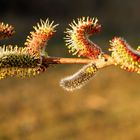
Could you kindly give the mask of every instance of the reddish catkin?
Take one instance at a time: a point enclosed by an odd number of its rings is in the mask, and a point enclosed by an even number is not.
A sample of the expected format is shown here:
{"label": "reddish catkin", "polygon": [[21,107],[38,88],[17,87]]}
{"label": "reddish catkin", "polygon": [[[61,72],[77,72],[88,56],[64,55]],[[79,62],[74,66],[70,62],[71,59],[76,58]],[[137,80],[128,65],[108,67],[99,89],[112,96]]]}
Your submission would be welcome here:
{"label": "reddish catkin", "polygon": [[37,26],[32,27],[36,30],[31,32],[30,31],[30,36],[28,36],[26,42],[25,41],[25,46],[26,46],[30,54],[41,56],[39,55],[47,53],[45,51],[45,49],[46,45],[48,41],[53,35],[56,31],[55,29],[57,25],[59,24],[53,25],[54,21],[50,22],[48,18],[46,21],[40,20],[40,23],[37,23]]}
{"label": "reddish catkin", "polygon": [[14,27],[10,25],[6,24],[5,25],[2,21],[2,23],[0,23],[0,40],[3,39],[11,37],[15,32],[14,29]]}
{"label": "reddish catkin", "polygon": [[96,33],[100,32],[101,26],[98,22],[98,19],[96,18],[92,18],[86,17],[88,18],[82,17],[84,18],[79,18],[77,22],[74,19],[73,22],[70,24],[69,24],[71,28],[67,28],[65,34],[66,32],[66,36],[65,39],[66,45],[69,49],[69,52],[72,52],[73,55],[84,56],[92,59],[93,58],[98,58],[98,55],[102,52],[100,47],[91,41],[90,41],[88,37],[95,33]]}
{"label": "reddish catkin", "polygon": [[114,37],[110,42],[111,48],[108,50],[112,52],[112,57],[115,61],[116,66],[117,65],[120,65],[122,69],[126,70],[130,72],[135,72],[140,73],[140,51],[138,50],[134,50],[126,41],[119,37]]}

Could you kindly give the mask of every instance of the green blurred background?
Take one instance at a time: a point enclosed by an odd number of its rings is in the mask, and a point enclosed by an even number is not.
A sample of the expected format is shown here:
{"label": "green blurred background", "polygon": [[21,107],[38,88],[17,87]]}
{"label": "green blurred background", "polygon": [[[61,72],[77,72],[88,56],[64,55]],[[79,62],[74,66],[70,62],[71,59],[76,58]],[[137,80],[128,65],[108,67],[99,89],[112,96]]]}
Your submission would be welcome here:
{"label": "green blurred background", "polygon": [[[50,67],[47,72],[38,76],[28,79],[22,79],[10,78],[0,81],[0,140],[119,140],[140,140],[140,93],[139,86],[140,80],[138,75],[134,73],[128,73],[116,67],[112,67],[99,71],[92,81],[89,82],[86,86],[79,90],[70,93],[63,90],[59,85],[59,80],[64,77],[73,73],[83,66],[81,65],[60,65],[58,66]],[[140,36],[139,31],[140,20],[139,15],[140,0],[135,0],[131,1],[125,0],[49,0],[42,0],[38,1],[32,0],[0,0],[0,20],[15,26],[16,34],[8,40],[4,40],[0,42],[0,45],[9,44],[23,46],[27,36],[32,29],[32,26],[41,19],[49,18],[60,24],[58,31],[54,37],[49,42],[47,47],[49,55],[54,56],[58,56],[71,57],[66,48],[63,39],[65,29],[72,20],[78,17],[86,16],[97,17],[102,25],[102,32],[91,39],[101,46],[104,51],[107,51],[109,44],[109,40],[116,36],[122,36],[135,48],[140,44],[139,40]]]}

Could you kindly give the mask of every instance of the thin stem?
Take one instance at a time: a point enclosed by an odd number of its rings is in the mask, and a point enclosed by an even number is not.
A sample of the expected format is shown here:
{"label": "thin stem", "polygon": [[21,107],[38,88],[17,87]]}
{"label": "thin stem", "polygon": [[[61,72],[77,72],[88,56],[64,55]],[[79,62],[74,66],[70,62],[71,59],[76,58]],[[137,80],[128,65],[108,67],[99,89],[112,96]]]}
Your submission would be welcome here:
{"label": "thin stem", "polygon": [[101,68],[109,66],[114,65],[114,62],[112,58],[108,55],[103,55],[106,57],[102,59],[93,59],[77,58],[69,58],[53,57],[42,57],[42,61],[43,65],[54,64],[84,64],[93,63],[98,67],[96,68]]}
{"label": "thin stem", "polygon": [[90,59],[78,58],[68,58],[54,57],[43,57],[43,64],[86,64],[92,62],[94,61]]}

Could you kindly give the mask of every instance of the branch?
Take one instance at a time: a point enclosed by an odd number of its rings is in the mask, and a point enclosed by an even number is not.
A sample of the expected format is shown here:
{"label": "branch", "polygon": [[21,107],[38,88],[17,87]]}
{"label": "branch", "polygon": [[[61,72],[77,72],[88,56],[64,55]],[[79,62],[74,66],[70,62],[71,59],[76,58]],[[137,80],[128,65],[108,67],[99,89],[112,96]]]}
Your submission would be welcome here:
{"label": "branch", "polygon": [[44,57],[43,55],[42,60],[42,65],[45,65],[43,66],[50,64],[83,64],[94,63],[98,69],[113,65],[114,65],[114,61],[113,61],[112,57],[108,56],[110,55],[104,54],[102,59],[94,59],[78,58],[70,58],[54,57]]}
{"label": "branch", "polygon": [[[69,91],[72,91],[81,87],[95,75],[98,70],[109,66],[116,65],[120,66],[121,68],[130,72],[135,72],[140,74],[140,49],[135,50],[125,41],[122,38],[116,37],[110,41],[110,46],[109,51],[111,51],[111,56],[103,53],[101,47],[92,42],[88,37],[93,34],[100,32],[101,26],[96,18],[82,17],[84,18],[78,18],[76,22],[75,20],[70,24],[70,28],[66,28],[65,34],[66,32],[65,41],[70,53],[87,58],[73,58],[53,57],[49,57],[46,51],[46,45],[48,41],[56,31],[55,26],[56,28],[57,24],[55,25],[47,19],[46,21],[41,20],[34,28],[35,30],[31,32],[30,36],[28,36],[24,47],[10,46],[12,45],[4,46],[0,47],[0,79],[7,78],[5,77],[11,76],[11,77],[15,76],[19,77],[34,76],[43,72],[47,69],[49,65],[58,64],[85,64],[79,71],[72,75],[62,79],[59,84],[65,89]],[[8,24],[0,23],[0,40],[11,37],[14,33],[14,28]]]}

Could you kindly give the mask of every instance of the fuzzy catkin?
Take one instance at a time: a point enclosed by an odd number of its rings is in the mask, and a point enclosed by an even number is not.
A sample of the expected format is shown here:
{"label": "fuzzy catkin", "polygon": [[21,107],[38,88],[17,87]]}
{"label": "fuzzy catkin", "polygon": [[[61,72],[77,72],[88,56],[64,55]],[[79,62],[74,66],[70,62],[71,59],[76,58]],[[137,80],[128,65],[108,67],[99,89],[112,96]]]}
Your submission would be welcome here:
{"label": "fuzzy catkin", "polygon": [[37,26],[32,27],[34,28],[34,31],[30,32],[30,36],[27,37],[25,44],[25,46],[30,54],[33,55],[41,56],[39,55],[43,54],[46,54],[47,56],[47,52],[45,52],[46,50],[46,46],[49,39],[53,36],[56,31],[55,29],[58,24],[55,24],[54,26],[54,21],[50,22],[49,19],[46,19],[46,21],[40,20],[40,23],[37,23]]}
{"label": "fuzzy catkin", "polygon": [[121,68],[130,72],[138,72],[136,73],[140,74],[140,53],[139,48],[136,50],[135,50],[123,39],[119,37],[114,37],[110,42],[111,48],[108,50],[112,52],[111,57],[115,60],[115,64],[120,66]]}
{"label": "fuzzy catkin", "polygon": [[23,48],[15,46],[16,47],[10,46],[2,46],[4,47],[0,47],[0,79],[1,79],[5,78],[9,76],[14,77],[12,76],[21,77],[23,78],[26,77],[34,76],[42,72],[43,70],[41,63],[41,62],[40,58],[33,55],[31,55],[27,52],[26,48]]}
{"label": "fuzzy catkin", "polygon": [[81,19],[80,17],[77,21],[73,20],[73,21],[70,25],[69,23],[70,27],[71,28],[67,28],[65,33],[66,33],[65,41],[70,53],[72,53],[74,55],[82,56],[90,58],[98,58],[98,55],[102,53],[102,51],[100,47],[96,44],[91,41],[88,37],[96,33],[100,32],[101,26],[99,23],[97,18],[93,18],[87,17],[88,18],[82,17]]}
{"label": "fuzzy catkin", "polygon": [[98,69],[97,68],[93,63],[91,63],[86,65],[76,73],[61,80],[60,82],[60,86],[62,86],[65,90],[70,91],[71,91],[81,88],[83,86],[94,76]]}

